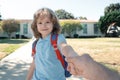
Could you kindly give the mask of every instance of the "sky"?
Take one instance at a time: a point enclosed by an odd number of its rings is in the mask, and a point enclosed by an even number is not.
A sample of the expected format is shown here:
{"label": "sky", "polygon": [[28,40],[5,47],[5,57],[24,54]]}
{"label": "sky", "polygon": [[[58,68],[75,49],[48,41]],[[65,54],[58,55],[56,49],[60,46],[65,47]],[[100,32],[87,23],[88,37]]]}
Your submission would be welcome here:
{"label": "sky", "polygon": [[120,0],[0,0],[0,14],[2,15],[2,19],[10,19],[8,18],[17,19],[33,19],[33,14],[39,9],[43,7],[47,7],[53,10],[54,11],[59,9],[63,9],[68,12],[73,14],[75,17],[79,17],[81,16],[85,17],[89,20],[99,20],[100,16],[103,16],[104,15],[104,11],[105,7],[110,5],[112,3],[117,3],[119,2],[120,4]]}

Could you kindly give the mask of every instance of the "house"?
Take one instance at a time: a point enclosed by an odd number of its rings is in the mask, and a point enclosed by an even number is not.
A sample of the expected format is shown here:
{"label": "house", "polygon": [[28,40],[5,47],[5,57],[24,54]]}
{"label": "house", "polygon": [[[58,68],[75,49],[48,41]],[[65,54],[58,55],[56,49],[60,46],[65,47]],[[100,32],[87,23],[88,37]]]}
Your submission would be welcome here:
{"label": "house", "polygon": [[20,30],[18,34],[21,36],[19,36],[20,38],[23,37],[32,38],[33,37],[33,33],[31,29],[32,20],[19,20],[20,24]]}
{"label": "house", "polygon": [[[76,30],[75,35],[76,34],[80,37],[98,37],[102,36],[102,34],[99,29],[97,23],[99,21],[87,20],[72,20],[75,21],[80,22],[80,24],[81,24],[83,29],[81,30]],[[65,33],[64,34],[65,36],[69,36]],[[61,20],[59,21],[64,21],[62,20]],[[74,35],[75,34],[72,35],[73,37]]]}
{"label": "house", "polygon": [[[32,29],[31,31],[31,26],[32,20],[26,20],[22,19],[24,20],[16,20],[21,23],[20,24],[19,31],[17,32],[12,33],[11,37],[13,38],[17,38],[15,37],[20,38],[32,38],[33,36]],[[0,32],[0,36],[1,38],[5,38],[9,36],[5,33],[6,32],[0,31]]]}
{"label": "house", "polygon": [[[97,25],[97,21],[87,20],[77,20],[75,21],[80,21],[81,25],[82,25],[83,29],[79,31],[77,29],[76,33],[81,37],[97,37],[101,36],[101,33]],[[33,33],[31,29],[31,26],[32,20],[18,20],[20,23],[20,28],[19,32],[16,33],[19,35],[19,39],[20,38],[24,37],[31,38],[33,37]],[[14,38],[16,35],[16,34],[15,32],[13,35]],[[63,34],[66,36],[67,36],[67,34]]]}
{"label": "house", "polygon": [[101,33],[99,28],[97,24],[98,21],[88,20],[80,20],[80,22],[83,28],[82,30],[77,32],[78,33],[80,37],[98,37],[102,36],[102,33]]}

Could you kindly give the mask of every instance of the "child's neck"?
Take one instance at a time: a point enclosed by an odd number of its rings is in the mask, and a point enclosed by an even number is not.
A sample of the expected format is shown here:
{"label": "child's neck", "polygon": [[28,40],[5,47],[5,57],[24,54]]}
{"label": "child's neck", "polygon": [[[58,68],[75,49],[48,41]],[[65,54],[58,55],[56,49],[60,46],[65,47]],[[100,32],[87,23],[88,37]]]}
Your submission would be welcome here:
{"label": "child's neck", "polygon": [[49,35],[44,35],[43,34],[42,39],[44,39],[51,34],[47,34]]}

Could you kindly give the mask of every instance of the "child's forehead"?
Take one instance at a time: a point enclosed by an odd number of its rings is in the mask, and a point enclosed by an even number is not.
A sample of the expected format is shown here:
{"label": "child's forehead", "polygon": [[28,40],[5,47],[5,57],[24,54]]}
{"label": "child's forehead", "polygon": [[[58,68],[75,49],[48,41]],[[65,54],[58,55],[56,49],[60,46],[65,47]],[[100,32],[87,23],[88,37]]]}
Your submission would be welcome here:
{"label": "child's forehead", "polygon": [[48,11],[42,11],[38,13],[38,16],[42,18],[43,16],[43,18],[46,17],[50,17],[50,12]]}
{"label": "child's forehead", "polygon": [[38,19],[42,19],[41,20],[46,18],[49,19],[51,18],[51,16],[49,12],[45,11],[41,12],[38,14]]}
{"label": "child's forehead", "polygon": [[45,17],[41,16],[43,17],[39,16],[37,20],[38,22],[41,21],[51,21],[50,17],[48,16],[43,16]]}

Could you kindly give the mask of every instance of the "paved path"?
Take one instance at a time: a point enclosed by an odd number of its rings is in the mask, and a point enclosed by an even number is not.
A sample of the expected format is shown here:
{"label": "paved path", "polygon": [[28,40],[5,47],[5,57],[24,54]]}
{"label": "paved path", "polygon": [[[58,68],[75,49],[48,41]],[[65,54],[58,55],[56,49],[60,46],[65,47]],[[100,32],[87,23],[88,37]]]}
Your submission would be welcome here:
{"label": "paved path", "polygon": [[[14,52],[0,61],[0,80],[25,80],[27,72],[29,68],[30,64],[32,60],[31,53],[31,45],[32,41],[31,41],[22,47],[18,49]],[[73,78],[71,78],[69,79],[66,80],[81,80],[83,79]]]}
{"label": "paved path", "polygon": [[25,80],[25,79],[29,65],[30,64],[32,59],[31,56],[31,41],[22,47],[18,49],[10,55],[6,57],[0,61],[0,80]]}

